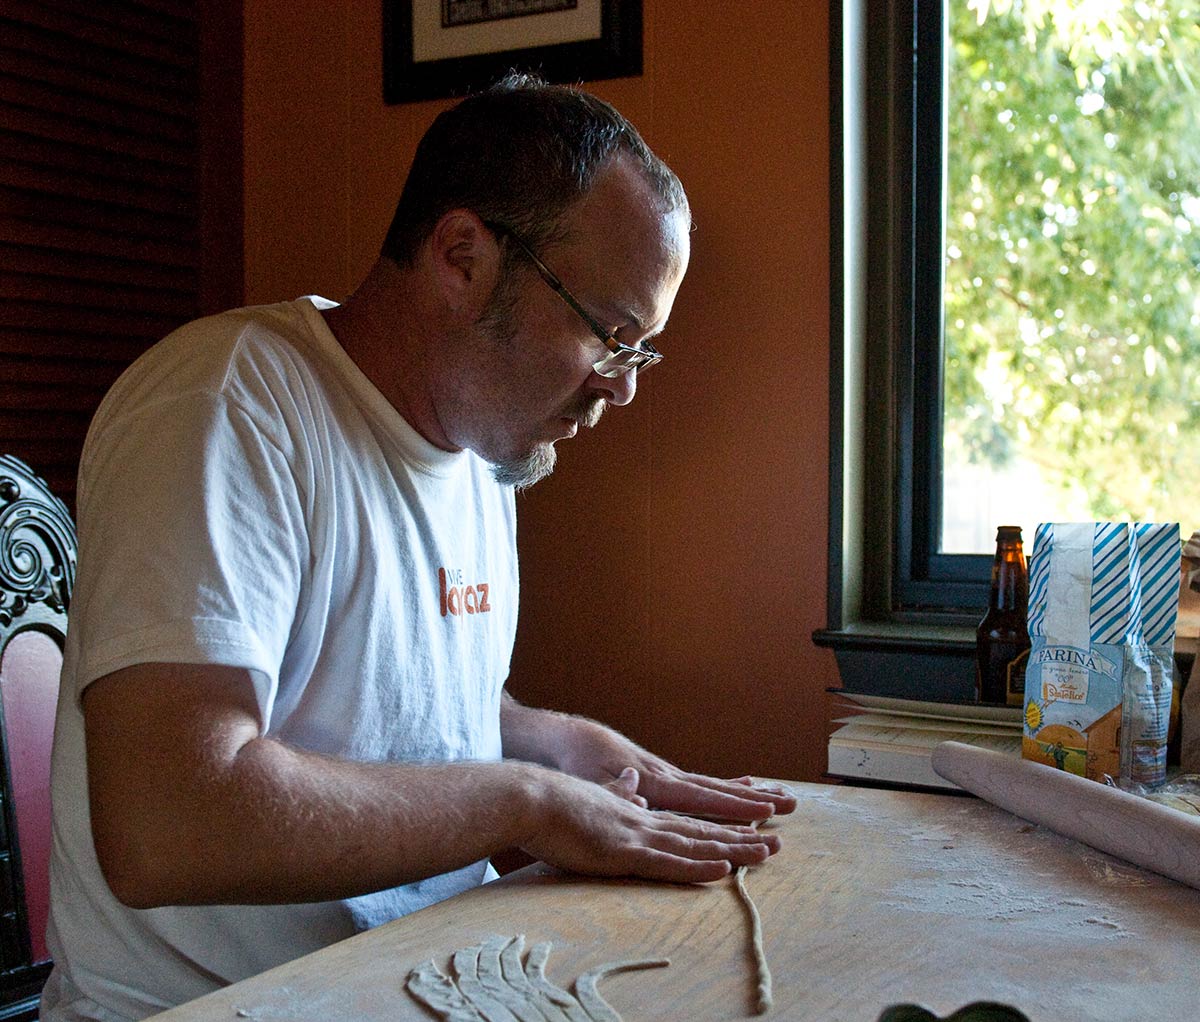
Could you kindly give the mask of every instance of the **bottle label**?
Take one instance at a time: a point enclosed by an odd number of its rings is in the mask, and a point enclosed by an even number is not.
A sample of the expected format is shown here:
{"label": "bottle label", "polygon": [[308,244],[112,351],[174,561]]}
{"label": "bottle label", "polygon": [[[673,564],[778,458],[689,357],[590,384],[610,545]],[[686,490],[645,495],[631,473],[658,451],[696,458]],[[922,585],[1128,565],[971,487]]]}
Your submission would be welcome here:
{"label": "bottle label", "polygon": [[1011,706],[1022,706],[1024,700],[1026,672],[1030,650],[1026,648],[1006,666],[1006,684],[1007,704]]}

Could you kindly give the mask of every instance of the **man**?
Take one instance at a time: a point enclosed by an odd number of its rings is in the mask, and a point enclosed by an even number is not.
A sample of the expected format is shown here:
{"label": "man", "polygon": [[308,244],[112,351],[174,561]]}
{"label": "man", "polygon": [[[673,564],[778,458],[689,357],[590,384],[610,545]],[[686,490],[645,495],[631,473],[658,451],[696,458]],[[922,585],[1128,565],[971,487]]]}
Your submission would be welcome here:
{"label": "man", "polygon": [[[343,306],[315,298],[223,314],[176,330],[122,376],[96,415],[80,466],[80,566],[68,630],[53,777],[55,823],[50,940],[56,964],[43,999],[43,1020],[138,1019],[473,886],[488,877],[490,854],[512,846],[571,871],[705,882],[774,853],[779,841],[746,825],[795,806],[786,793],[684,773],[595,722],[524,707],[503,692],[517,619],[514,488],[531,484],[553,468],[555,443],[632,398],[687,267],[689,212],[680,184],[617,112],[586,94],[516,77],[442,114],[420,145],[379,262]],[[665,809],[744,822],[730,825],[659,811]]]}

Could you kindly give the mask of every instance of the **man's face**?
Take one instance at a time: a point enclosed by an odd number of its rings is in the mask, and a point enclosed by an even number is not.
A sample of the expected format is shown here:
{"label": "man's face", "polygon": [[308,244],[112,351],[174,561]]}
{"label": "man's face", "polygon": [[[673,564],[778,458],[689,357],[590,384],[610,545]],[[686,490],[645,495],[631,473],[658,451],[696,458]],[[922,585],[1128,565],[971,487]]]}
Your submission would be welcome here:
{"label": "man's face", "polygon": [[[466,393],[471,407],[463,408],[468,435],[464,444],[493,464],[499,481],[523,488],[548,475],[555,465],[555,442],[573,436],[580,426],[594,426],[608,404],[627,405],[636,391],[636,373],[607,379],[596,374],[591,366],[608,351],[581,316],[545,283],[529,260],[514,251],[509,274],[500,280],[477,327],[481,358]],[[566,239],[537,253],[596,321],[621,342],[632,346],[659,333],[664,328],[688,262],[688,225],[681,216],[655,214],[648,186],[633,167],[620,158],[603,172],[589,195],[568,215]]]}

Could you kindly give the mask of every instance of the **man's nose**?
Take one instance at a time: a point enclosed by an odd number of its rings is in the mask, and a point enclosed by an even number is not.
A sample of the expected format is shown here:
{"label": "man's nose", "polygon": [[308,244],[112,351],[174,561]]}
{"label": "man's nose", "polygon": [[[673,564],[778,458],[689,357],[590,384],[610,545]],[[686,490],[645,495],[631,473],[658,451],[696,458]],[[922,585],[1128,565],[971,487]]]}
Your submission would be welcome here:
{"label": "man's nose", "polygon": [[629,404],[633,399],[637,390],[636,369],[614,377],[605,377],[593,371],[593,390],[599,392],[609,404],[620,406]]}

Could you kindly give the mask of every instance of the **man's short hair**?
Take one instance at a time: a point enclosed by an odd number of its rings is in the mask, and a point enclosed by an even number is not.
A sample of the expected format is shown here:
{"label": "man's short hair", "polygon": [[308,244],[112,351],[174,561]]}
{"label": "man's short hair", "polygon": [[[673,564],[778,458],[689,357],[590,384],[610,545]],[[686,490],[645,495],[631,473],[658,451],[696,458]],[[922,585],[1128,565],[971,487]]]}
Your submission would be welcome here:
{"label": "man's short hair", "polygon": [[420,247],[444,214],[455,208],[469,208],[483,219],[508,225],[534,247],[559,239],[561,217],[588,192],[602,167],[618,153],[627,153],[637,161],[662,204],[662,212],[690,216],[686,196],[676,175],[651,151],[632,124],[611,105],[576,88],[548,84],[536,76],[515,73],[439,115],[420,141],[381,254],[402,265],[411,265]]}

